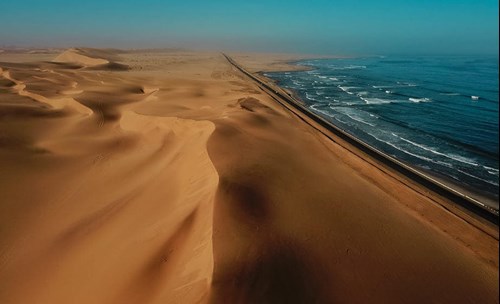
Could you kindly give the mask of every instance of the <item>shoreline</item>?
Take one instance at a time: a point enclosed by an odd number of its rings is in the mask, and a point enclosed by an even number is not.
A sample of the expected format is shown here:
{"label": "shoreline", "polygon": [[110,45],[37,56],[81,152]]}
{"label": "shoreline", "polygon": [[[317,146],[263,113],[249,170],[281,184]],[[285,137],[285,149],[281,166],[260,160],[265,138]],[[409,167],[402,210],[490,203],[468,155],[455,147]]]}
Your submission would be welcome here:
{"label": "shoreline", "polygon": [[334,125],[345,132],[363,142],[367,145],[383,154],[395,159],[400,162],[424,174],[454,190],[470,198],[475,201],[480,205],[492,210],[497,216],[500,214],[500,210],[494,207],[495,203],[498,202],[498,197],[495,197],[493,193],[475,191],[473,188],[454,180],[447,176],[436,172],[415,166],[410,163],[406,162],[388,154],[369,144],[348,131],[336,126],[334,122],[330,122],[327,118],[323,118],[320,114],[310,111],[306,103],[298,93],[297,91],[286,88],[280,86],[279,82],[265,75],[267,73],[297,72],[308,71],[313,71],[319,69],[309,66],[304,66],[299,63],[305,60],[323,60],[334,59],[351,58],[349,57],[326,57],[328,58],[316,57],[318,58],[300,59],[287,61],[288,64],[306,68],[304,69],[291,69],[287,71],[275,70],[262,71],[256,72],[258,75],[288,94],[293,99],[301,105],[306,107],[306,110]]}
{"label": "shoreline", "polygon": [[355,137],[347,131],[336,126],[322,117],[306,108],[295,95],[280,87],[273,80],[269,81],[278,88],[271,88],[268,78],[260,73],[256,73],[261,77],[265,77],[266,81],[258,78],[240,66],[228,56],[224,54],[228,61],[245,74],[271,91],[277,96],[316,122],[358,149],[379,161],[409,178],[418,184],[459,206],[464,208],[485,220],[498,226],[499,222],[499,211],[491,207],[475,198],[461,192],[466,189],[456,189],[438,178],[423,172],[387,154]]}
{"label": "shoreline", "polygon": [[[412,165],[412,164],[399,159],[384,152],[380,151],[380,152],[389,156],[415,169],[445,185],[469,197],[492,210],[498,215],[500,210],[493,206],[498,202],[498,198],[492,193],[474,191],[473,187],[459,181],[454,180],[448,176]],[[263,74],[270,73],[294,72],[311,71],[319,69],[314,67],[301,65],[300,62],[307,60],[325,60],[330,59],[357,58],[355,57],[312,57],[307,59],[299,59],[287,61],[287,64],[308,68],[309,69],[291,69],[287,71],[272,70],[257,72],[259,75],[275,85],[285,92],[302,105],[307,107],[307,110],[311,112],[306,105],[306,103],[300,96],[297,91],[284,88],[279,85],[278,81],[268,77]],[[379,150],[378,148],[365,142],[360,138],[346,130],[343,131],[358,139],[374,149]],[[326,120],[336,126],[334,122],[330,122],[329,118],[323,118]],[[313,112],[312,113],[322,118],[320,114]]]}
{"label": "shoreline", "polygon": [[[499,214],[500,210],[492,207],[498,199],[490,193],[485,193],[475,192],[472,188],[468,188],[458,182],[451,179],[445,175],[441,174],[412,165],[412,164],[399,159],[384,152],[380,151],[381,153],[386,154],[410,167],[422,172],[423,174],[427,175],[443,184],[447,185],[451,188],[466,195],[490,208]],[[259,75],[285,92],[303,106],[307,107],[307,110],[335,125],[334,123],[329,121],[327,118],[323,118],[320,114],[310,111],[305,101],[300,96],[297,91],[281,87],[277,81],[265,75],[267,73],[281,73],[281,71],[271,71],[269,72],[258,72]],[[377,150],[380,150],[378,148],[365,142],[365,144]],[[352,134],[347,130],[342,130],[352,136],[357,138],[354,134]],[[298,70],[288,72],[300,72]],[[316,70],[315,68],[311,68],[311,70]],[[361,141],[364,141],[358,138]],[[296,62],[302,61],[300,60]]]}

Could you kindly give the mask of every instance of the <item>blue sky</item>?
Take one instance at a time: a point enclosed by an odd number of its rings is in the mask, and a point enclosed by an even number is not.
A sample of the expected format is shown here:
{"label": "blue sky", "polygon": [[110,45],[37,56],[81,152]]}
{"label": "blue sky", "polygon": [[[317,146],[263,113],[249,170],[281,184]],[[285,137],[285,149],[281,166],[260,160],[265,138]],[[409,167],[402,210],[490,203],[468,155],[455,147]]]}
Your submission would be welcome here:
{"label": "blue sky", "polygon": [[498,54],[498,0],[422,0],[418,1],[358,0],[330,0],[289,1],[268,0],[238,1],[214,0],[210,1],[110,0],[89,0],[83,1],[61,0],[26,0],[22,1],[3,1],[0,10],[0,45],[37,46],[56,46],[60,47],[81,46],[133,48],[166,47],[195,47],[228,50],[297,52],[325,54]]}

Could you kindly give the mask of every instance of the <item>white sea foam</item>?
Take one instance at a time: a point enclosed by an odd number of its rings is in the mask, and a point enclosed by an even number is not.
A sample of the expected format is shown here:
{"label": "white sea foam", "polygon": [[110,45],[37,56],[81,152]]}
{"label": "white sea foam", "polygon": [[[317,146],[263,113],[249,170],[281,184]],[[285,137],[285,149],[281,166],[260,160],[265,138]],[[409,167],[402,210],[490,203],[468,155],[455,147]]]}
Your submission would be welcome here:
{"label": "white sea foam", "polygon": [[356,87],[340,86],[341,85],[337,86],[340,89],[350,95],[353,95],[353,92],[350,92],[349,90],[358,88]]}
{"label": "white sea foam", "polygon": [[414,146],[418,147],[422,149],[430,152],[434,154],[442,156],[460,162],[468,164],[474,166],[479,166],[479,164],[478,164],[471,159],[467,158],[457,155],[448,153],[444,153],[437,151],[434,149],[425,145],[414,142],[398,135],[394,133],[392,133],[392,135]]}
{"label": "white sea foam", "polygon": [[316,108],[316,105],[311,105],[310,108],[317,112],[321,113],[329,117],[335,118],[334,117],[331,113],[330,113],[327,111],[321,110]]}
{"label": "white sea foam", "polygon": [[313,101],[319,102],[320,101],[314,98],[307,92],[305,94],[307,99]]}
{"label": "white sea foam", "polygon": [[499,185],[498,182],[494,182],[486,180],[469,173],[459,169],[456,170],[468,176],[484,182],[488,183],[492,185],[497,186]]}
{"label": "white sea foam", "polygon": [[428,98],[409,98],[409,101],[411,101],[415,103],[428,102],[429,102],[432,100]]}
{"label": "white sea foam", "polygon": [[367,67],[363,65],[350,65],[346,66],[328,66],[333,70],[344,70],[361,69],[366,69]]}
{"label": "white sea foam", "polygon": [[382,90],[398,88],[415,87],[418,85],[414,84],[402,84],[398,82],[398,84],[394,85],[372,85],[373,88],[378,89],[382,91]]}
{"label": "white sea foam", "polygon": [[349,125],[349,123],[341,119],[337,116],[333,116],[334,119],[346,125]]}
{"label": "white sea foam", "polygon": [[492,168],[487,166],[481,166],[485,169],[486,169],[489,174],[497,176],[499,175],[499,169]]}
{"label": "white sea foam", "polygon": [[353,120],[357,121],[370,126],[373,127],[377,126],[376,125],[368,122],[364,120],[357,116],[346,114],[348,113],[342,113],[347,116]]}
{"label": "white sea foam", "polygon": [[400,82],[398,81],[397,83],[402,85],[412,87],[416,87],[417,85],[418,84],[404,82]]}
{"label": "white sea foam", "polygon": [[360,97],[360,99],[364,101],[367,104],[388,104],[393,102],[392,100],[377,98],[368,98]]}
{"label": "white sea foam", "polygon": [[413,156],[417,158],[431,162],[435,162],[432,159],[413,153],[402,148],[397,146],[394,144],[388,141],[385,141],[373,135],[372,135],[375,139],[381,142],[385,143],[402,152],[409,155]]}
{"label": "white sea foam", "polygon": [[499,169],[494,168],[486,166],[483,166],[485,169],[494,171],[498,173],[499,171]]}

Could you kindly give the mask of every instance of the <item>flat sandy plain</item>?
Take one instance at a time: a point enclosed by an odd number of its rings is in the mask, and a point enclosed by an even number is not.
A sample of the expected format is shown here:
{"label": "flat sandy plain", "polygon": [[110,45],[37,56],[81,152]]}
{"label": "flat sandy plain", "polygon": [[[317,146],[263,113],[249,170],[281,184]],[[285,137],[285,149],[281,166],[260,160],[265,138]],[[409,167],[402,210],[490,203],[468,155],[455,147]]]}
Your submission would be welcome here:
{"label": "flat sandy plain", "polygon": [[[57,304],[80,303],[499,303],[498,229],[482,220],[445,209],[446,203],[356,152],[339,139],[334,142],[278,104],[241,73],[235,70],[221,54],[172,50],[122,52],[115,50],[73,49],[60,52],[0,52],[0,304],[29,303]],[[234,59],[252,71],[296,69],[286,63],[300,57],[280,54],[231,54]]]}

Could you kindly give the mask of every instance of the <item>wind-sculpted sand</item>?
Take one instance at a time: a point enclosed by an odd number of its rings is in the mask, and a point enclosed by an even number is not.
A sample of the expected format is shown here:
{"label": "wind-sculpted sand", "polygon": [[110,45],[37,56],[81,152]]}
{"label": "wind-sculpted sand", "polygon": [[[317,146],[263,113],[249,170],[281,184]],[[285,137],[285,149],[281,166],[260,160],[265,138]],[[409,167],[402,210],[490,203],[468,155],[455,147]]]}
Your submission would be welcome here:
{"label": "wind-sculpted sand", "polygon": [[[70,49],[46,61],[20,62],[15,55],[0,53],[0,303],[422,303],[498,303],[498,230],[477,220],[473,226],[435,203],[432,194],[419,194],[394,175],[381,170],[370,161],[350,152],[341,140],[333,142],[276,103],[257,86],[234,69],[221,54],[174,51],[151,52],[81,49]],[[253,68],[260,71],[263,63]]]}

